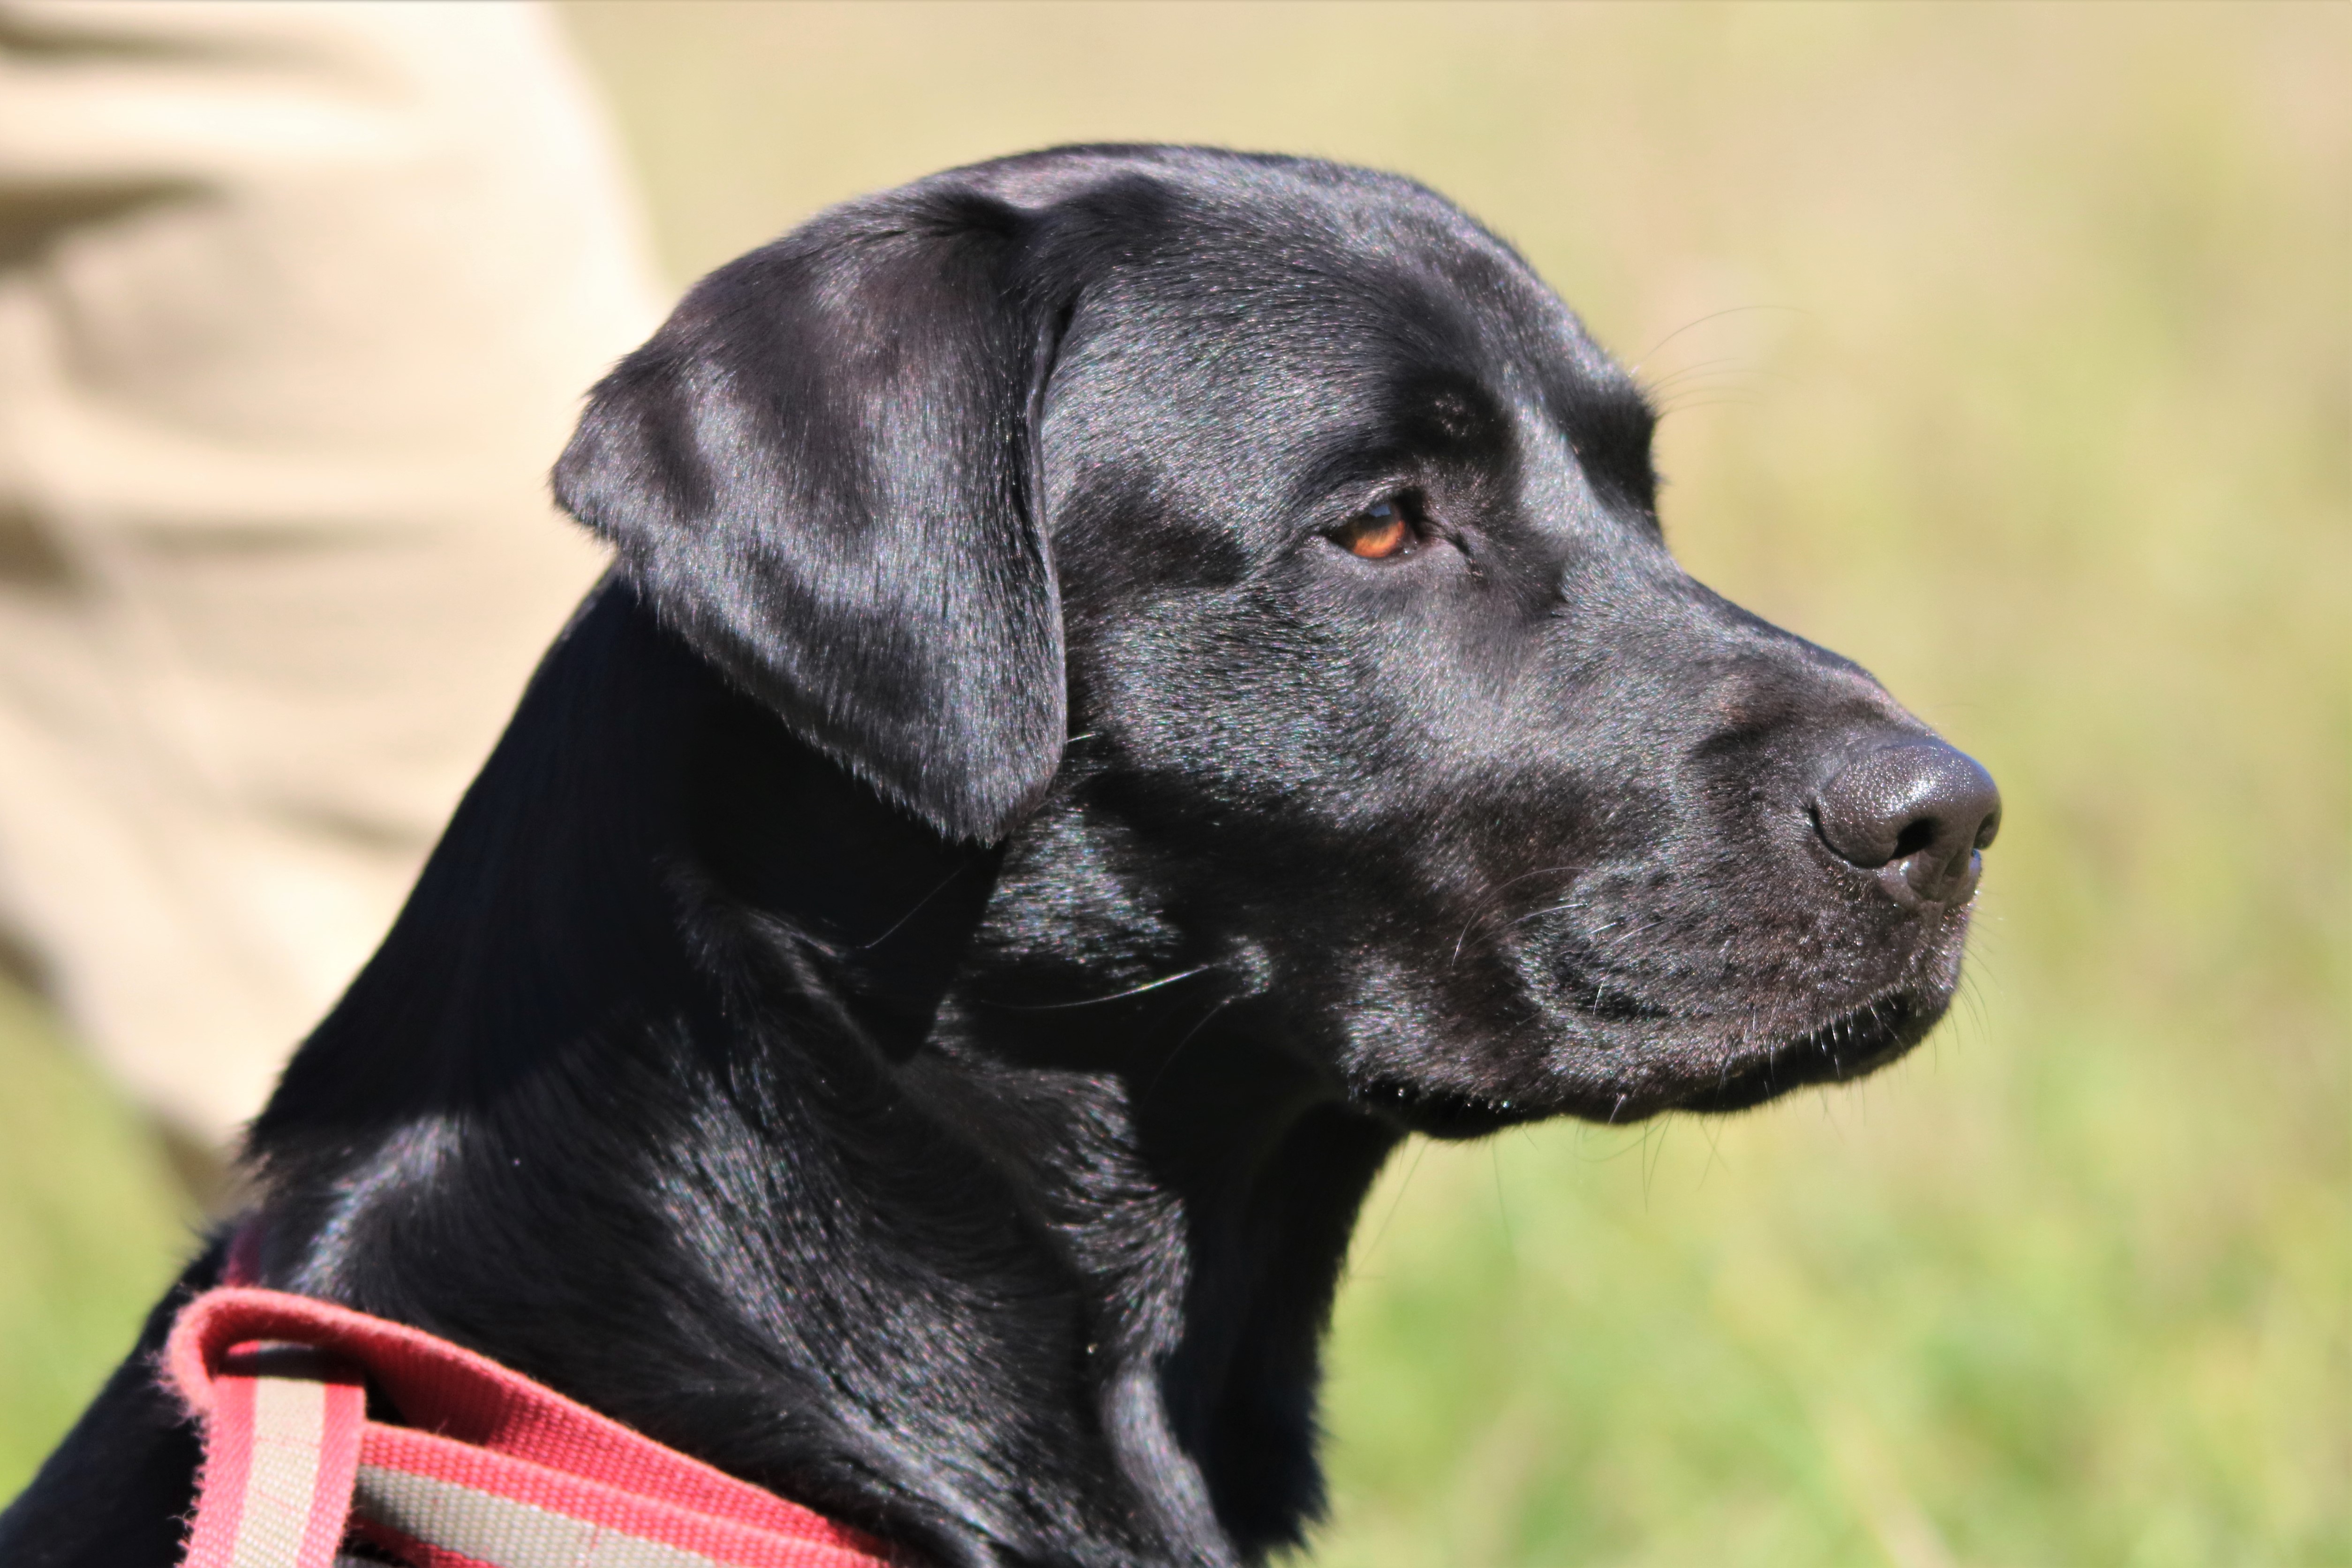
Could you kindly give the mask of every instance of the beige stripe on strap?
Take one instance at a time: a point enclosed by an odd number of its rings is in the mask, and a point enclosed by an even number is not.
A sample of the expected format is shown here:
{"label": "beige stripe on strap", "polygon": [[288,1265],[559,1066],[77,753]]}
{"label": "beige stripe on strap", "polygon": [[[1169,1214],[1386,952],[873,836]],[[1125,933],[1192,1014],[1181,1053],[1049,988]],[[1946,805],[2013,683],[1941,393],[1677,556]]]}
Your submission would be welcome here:
{"label": "beige stripe on strap", "polygon": [[297,1563],[314,1502],[323,1436],[327,1395],[324,1384],[306,1379],[261,1377],[255,1379],[251,1458],[231,1560],[232,1568],[283,1568]]}
{"label": "beige stripe on strap", "polygon": [[406,1471],[362,1464],[358,1470],[354,1498],[354,1514],[427,1544],[459,1553],[496,1568],[724,1568],[718,1560],[498,1495]]}

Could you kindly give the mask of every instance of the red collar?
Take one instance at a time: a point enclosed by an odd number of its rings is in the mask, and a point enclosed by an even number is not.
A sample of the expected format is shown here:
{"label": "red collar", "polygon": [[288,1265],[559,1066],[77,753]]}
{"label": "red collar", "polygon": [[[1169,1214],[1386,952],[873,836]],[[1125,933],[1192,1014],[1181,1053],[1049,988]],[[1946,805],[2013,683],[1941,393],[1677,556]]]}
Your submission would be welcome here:
{"label": "red collar", "polygon": [[[347,1535],[420,1568],[889,1568],[885,1546],[667,1447],[499,1364],[418,1330],[304,1297],[234,1285],[200,1295],[180,1312],[164,1353],[168,1377],[205,1428],[205,1457],[185,1568],[333,1568]],[[365,1418],[365,1387],[372,1383],[408,1422],[390,1426]]]}

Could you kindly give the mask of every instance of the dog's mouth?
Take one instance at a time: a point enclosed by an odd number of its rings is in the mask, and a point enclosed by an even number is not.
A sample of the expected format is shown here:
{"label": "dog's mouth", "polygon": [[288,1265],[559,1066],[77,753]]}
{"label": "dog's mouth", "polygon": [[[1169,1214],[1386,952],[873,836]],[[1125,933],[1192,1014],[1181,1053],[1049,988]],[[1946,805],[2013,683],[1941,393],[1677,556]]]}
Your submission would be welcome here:
{"label": "dog's mouth", "polygon": [[1750,1108],[1796,1089],[1858,1079],[1901,1057],[1922,1039],[1948,1010],[1949,997],[1901,991],[1877,997],[1791,1039],[1749,1053],[1727,1053],[1712,1082],[1703,1080],[1643,1114],[1670,1110],[1720,1113]]}
{"label": "dog's mouth", "polygon": [[1951,992],[1934,987],[1888,989],[1819,1024],[1769,1042],[1696,1038],[1673,1044],[1622,1045],[1587,1055],[1547,1091],[1502,1095],[1470,1093],[1396,1077],[1379,1078],[1359,1089],[1359,1103],[1413,1131],[1442,1138],[1476,1137],[1517,1124],[1563,1114],[1608,1124],[1630,1123],[1675,1110],[1717,1114],[1748,1109],[1801,1088],[1857,1079],[1902,1057],[1924,1038],[1948,1011]]}
{"label": "dog's mouth", "polygon": [[[1727,913],[1649,912],[1622,901],[1544,910],[1552,919],[1515,922],[1509,939],[1487,950],[1497,962],[1481,973],[1446,965],[1445,977],[1467,976],[1404,1029],[1353,1051],[1347,1090],[1358,1107],[1403,1130],[1443,1138],[1474,1137],[1521,1123],[1562,1115],[1601,1123],[1629,1123],[1669,1112],[1728,1113],[1758,1106],[1798,1089],[1855,1080],[1906,1055],[1945,1016],[1958,989],[1972,901],[1951,910],[1906,910],[1865,901],[1863,921],[1763,916],[1743,924]],[[1604,934],[1615,927],[1649,928],[1672,938],[1612,948]]]}
{"label": "dog's mouth", "polygon": [[1860,1079],[1907,1053],[1944,1017],[1957,991],[1971,906],[1891,921],[1865,933],[1874,964],[1849,952],[1847,964],[1879,970],[1876,975],[1825,973],[1758,943],[1744,956],[1756,964],[1748,985],[1731,984],[1732,997],[1694,999],[1693,1005],[1648,1005],[1637,976],[1577,962],[1588,954],[1572,942],[1555,948],[1549,969],[1560,998],[1574,1009],[1571,1028],[1590,1044],[1560,1056],[1556,1068],[1572,1086],[1568,1113],[1606,1121],[1636,1120],[1673,1110],[1730,1112],[1753,1107],[1797,1089]]}

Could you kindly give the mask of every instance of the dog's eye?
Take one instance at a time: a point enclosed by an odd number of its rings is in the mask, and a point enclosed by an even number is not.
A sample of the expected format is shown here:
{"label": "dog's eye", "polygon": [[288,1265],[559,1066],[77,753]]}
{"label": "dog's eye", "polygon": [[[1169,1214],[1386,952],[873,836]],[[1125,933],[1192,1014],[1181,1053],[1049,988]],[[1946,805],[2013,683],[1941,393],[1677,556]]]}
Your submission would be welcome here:
{"label": "dog's eye", "polygon": [[1334,542],[1359,557],[1369,560],[1389,560],[1410,554],[1420,542],[1415,530],[1401,507],[1393,501],[1382,501],[1368,509],[1330,535]]}

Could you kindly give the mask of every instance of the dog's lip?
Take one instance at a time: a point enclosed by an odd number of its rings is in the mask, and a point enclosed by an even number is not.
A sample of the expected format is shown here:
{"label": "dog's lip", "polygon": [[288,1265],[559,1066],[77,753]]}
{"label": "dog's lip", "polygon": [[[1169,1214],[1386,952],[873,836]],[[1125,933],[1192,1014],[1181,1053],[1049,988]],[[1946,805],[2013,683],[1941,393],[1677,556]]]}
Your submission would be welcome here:
{"label": "dog's lip", "polygon": [[1825,1022],[1762,1049],[1727,1055],[1710,1082],[1700,1082],[1677,1094],[1670,1091],[1657,1110],[1727,1111],[1749,1108],[1800,1087],[1853,1080],[1899,1058],[1918,1043],[1941,1017],[1949,1005],[1949,993],[1895,987],[1846,1008]]}
{"label": "dog's lip", "polygon": [[[1857,1079],[1903,1056],[1926,1035],[1949,1005],[1949,993],[1937,988],[1889,987],[1843,1009],[1826,1021],[1768,1046],[1727,1048],[1711,1068],[1657,1071],[1619,1088],[1588,1082],[1562,1096],[1539,1090],[1500,1095],[1450,1089],[1384,1077],[1360,1086],[1353,1098],[1363,1109],[1401,1118],[1411,1130],[1443,1138],[1480,1136],[1508,1126],[1565,1114],[1606,1123],[1630,1123],[1670,1111],[1720,1112],[1748,1109],[1799,1088]],[[1607,1047],[1608,1057],[1640,1047]]]}

